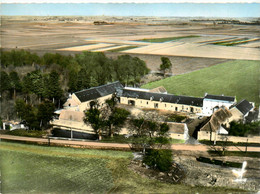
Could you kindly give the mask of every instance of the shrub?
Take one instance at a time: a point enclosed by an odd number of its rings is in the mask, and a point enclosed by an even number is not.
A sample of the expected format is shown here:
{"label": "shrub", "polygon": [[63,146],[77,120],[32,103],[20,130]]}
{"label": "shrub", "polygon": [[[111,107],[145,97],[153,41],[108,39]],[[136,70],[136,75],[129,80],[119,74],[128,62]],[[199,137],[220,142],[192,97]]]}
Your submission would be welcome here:
{"label": "shrub", "polygon": [[168,121],[171,122],[181,122],[188,117],[180,115],[174,114],[172,114],[168,116]]}
{"label": "shrub", "polygon": [[146,153],[143,160],[144,163],[152,168],[157,169],[161,171],[169,171],[172,165],[172,151],[170,150],[164,150],[148,149],[150,150],[146,150]]}

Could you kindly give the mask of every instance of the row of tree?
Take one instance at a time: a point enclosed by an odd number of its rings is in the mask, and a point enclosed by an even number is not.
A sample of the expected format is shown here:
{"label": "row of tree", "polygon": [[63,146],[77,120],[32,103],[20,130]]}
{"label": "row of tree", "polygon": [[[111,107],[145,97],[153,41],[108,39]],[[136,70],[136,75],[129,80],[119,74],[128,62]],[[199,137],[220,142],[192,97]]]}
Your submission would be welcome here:
{"label": "row of tree", "polygon": [[31,104],[26,104],[24,100],[20,99],[17,99],[15,104],[15,108],[17,112],[18,116],[23,122],[30,130],[38,130],[45,129],[49,127],[49,123],[52,119],[54,115],[55,108],[54,104],[50,101],[47,101],[47,100],[41,103],[36,106],[32,106]]}
{"label": "row of tree", "polygon": [[63,91],[60,84],[60,78],[59,74],[55,71],[49,72],[51,73],[46,73],[44,74],[39,71],[34,71],[30,73],[29,73],[25,76],[21,80],[17,72],[15,71],[10,72],[9,74],[4,71],[1,71],[1,78],[0,88],[1,94],[7,93],[9,92],[11,98],[16,99],[17,92],[19,94],[23,94],[26,100],[27,101],[30,95],[30,94],[34,94],[38,96],[40,102],[43,99],[49,99],[53,101],[61,99],[63,95]]}
{"label": "row of tree", "polygon": [[132,57],[128,55],[124,55],[120,56],[116,59],[112,59],[105,56],[104,53],[94,52],[85,52],[78,54],[74,56],[68,55],[68,56],[57,53],[56,54],[50,53],[46,53],[42,56],[23,50],[13,50],[11,51],[1,51],[0,59],[1,61],[1,66],[4,68],[13,67],[34,66],[38,68],[49,69],[55,69],[63,78],[64,83],[68,83],[68,86],[64,87],[69,90],[67,91],[74,92],[82,89],[104,84],[108,82],[112,82],[118,80],[123,84],[132,85],[139,84],[141,77],[148,73],[149,71],[144,61],[143,61],[136,57]]}
{"label": "row of tree", "polygon": [[26,103],[30,103],[32,105],[36,105],[47,99],[53,101],[57,109],[64,101],[66,96],[70,93],[96,86],[119,80],[122,84],[131,85],[139,85],[141,77],[148,73],[149,70],[146,66],[145,62],[138,58],[125,55],[120,56],[116,59],[107,58],[103,53],[91,52],[85,52],[77,54],[73,56],[69,55],[68,56],[59,54],[46,53],[42,56],[23,50],[19,50],[5,51],[1,50],[0,60],[2,69],[1,74],[0,90],[1,94],[1,114],[2,118],[14,119],[16,116],[16,112],[10,113],[10,110],[14,110],[14,106],[8,109],[4,107],[8,102],[13,105],[16,98],[24,99]]}

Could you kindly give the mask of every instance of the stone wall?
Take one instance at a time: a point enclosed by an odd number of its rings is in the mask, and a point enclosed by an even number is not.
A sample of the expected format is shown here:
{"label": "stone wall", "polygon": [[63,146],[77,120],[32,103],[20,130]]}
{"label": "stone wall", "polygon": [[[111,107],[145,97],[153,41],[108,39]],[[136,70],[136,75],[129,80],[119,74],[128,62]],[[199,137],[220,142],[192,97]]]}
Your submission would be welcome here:
{"label": "stone wall", "polygon": [[[236,143],[239,142],[258,143],[260,142],[260,136],[245,137],[231,136],[226,136],[228,137],[228,141],[231,141]],[[198,134],[198,140],[210,140],[210,132],[208,131],[199,131]],[[217,137],[215,132],[212,132],[211,139],[213,142],[215,139],[215,135],[216,137],[216,141],[223,141],[222,137],[224,136],[222,135],[218,135],[217,133]]]}

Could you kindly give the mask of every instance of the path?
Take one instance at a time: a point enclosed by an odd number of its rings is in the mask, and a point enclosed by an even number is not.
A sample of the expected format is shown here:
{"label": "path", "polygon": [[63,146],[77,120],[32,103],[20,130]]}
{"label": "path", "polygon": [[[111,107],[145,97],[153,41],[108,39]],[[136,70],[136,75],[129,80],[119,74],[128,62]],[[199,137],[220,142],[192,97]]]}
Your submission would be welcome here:
{"label": "path", "polygon": [[[70,146],[81,147],[97,149],[111,149],[116,150],[114,149],[124,150],[128,150],[130,149],[128,144],[112,143],[107,143],[88,141],[84,141],[66,140],[54,139],[50,139],[50,144],[53,145],[66,145]],[[33,142],[43,144],[48,144],[48,139],[42,138],[25,137],[19,136],[4,135],[0,135],[0,139],[11,140],[18,141]],[[208,146],[204,145],[198,145],[178,144],[174,144],[171,146],[172,150],[189,151],[208,151]],[[226,149],[229,151],[238,151],[238,149],[242,150],[242,151],[246,150],[244,146],[240,146],[234,147],[236,146],[230,146]],[[252,152],[260,152],[260,147],[253,147],[249,146],[251,147],[247,147],[247,151]]]}

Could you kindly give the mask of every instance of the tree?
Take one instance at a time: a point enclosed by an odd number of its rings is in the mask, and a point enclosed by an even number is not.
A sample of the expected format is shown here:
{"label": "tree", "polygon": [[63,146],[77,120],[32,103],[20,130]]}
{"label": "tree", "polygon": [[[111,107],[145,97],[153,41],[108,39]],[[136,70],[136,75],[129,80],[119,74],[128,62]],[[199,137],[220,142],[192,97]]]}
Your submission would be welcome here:
{"label": "tree", "polygon": [[49,123],[52,119],[54,115],[55,107],[53,103],[49,101],[44,101],[44,102],[38,105],[37,118],[38,121],[40,121],[40,128],[44,128],[48,127]]}
{"label": "tree", "polygon": [[165,57],[161,57],[162,64],[160,66],[160,71],[162,71],[165,77],[166,72],[171,70],[172,66],[172,64],[170,60],[168,59],[170,58]]}
{"label": "tree", "polygon": [[96,101],[91,102],[90,107],[85,113],[85,117],[84,121],[87,123],[90,123],[95,132],[99,135],[99,139],[101,139],[102,134],[110,135],[112,138],[115,132],[119,133],[127,118],[130,114],[130,112],[122,108],[120,108],[116,107],[117,101],[115,94],[114,96],[113,94],[112,98],[106,100],[104,104],[102,106]]}
{"label": "tree", "polygon": [[55,99],[59,101],[62,96],[63,91],[62,90],[59,81],[59,75],[56,71],[52,71],[46,79],[45,86],[45,96],[48,98],[53,100],[53,103],[55,103]]}
{"label": "tree", "polygon": [[238,136],[246,136],[250,134],[253,135],[259,135],[260,127],[260,121],[248,123],[244,123],[241,121],[235,122],[237,121],[232,121],[230,124],[229,135]]}
{"label": "tree", "polygon": [[108,130],[108,136],[109,134],[112,138],[115,132],[119,133],[125,122],[127,118],[130,114],[130,112],[122,108],[116,107],[118,100],[115,95],[111,95],[113,96],[111,98],[106,100],[104,105],[101,110],[103,117],[103,118],[105,121],[105,125],[107,126]]}
{"label": "tree", "polygon": [[161,171],[167,171],[171,169],[172,163],[172,152],[169,148],[170,143],[170,139],[168,135],[169,130],[169,126],[165,123],[158,123],[153,120],[149,120],[142,118],[134,118],[130,120],[130,133],[134,135],[130,138],[132,143],[131,147],[138,150],[142,149],[144,155],[143,162],[152,168],[157,169]]}
{"label": "tree", "polygon": [[16,92],[18,91],[21,91],[22,87],[20,80],[20,79],[17,72],[16,71],[12,71],[9,75],[10,81],[10,89],[11,89],[13,93],[13,97],[15,100],[16,96]]}
{"label": "tree", "polygon": [[101,116],[100,106],[98,102],[96,101],[91,101],[90,103],[90,107],[89,109],[85,111],[85,115],[84,122],[91,125],[94,130],[94,131],[98,136],[100,141],[102,139],[102,135],[103,129],[105,125],[105,123],[102,117]]}
{"label": "tree", "polygon": [[172,165],[172,151],[169,149],[148,149],[144,157],[143,162],[144,163],[152,168],[157,169],[161,171],[166,171],[170,170],[170,169]]}
{"label": "tree", "polygon": [[159,149],[163,147],[167,147],[167,144],[168,146],[170,142],[169,133],[168,135],[169,130],[169,126],[165,123],[159,123],[153,120],[148,120],[141,117],[142,118],[133,118],[131,119],[129,125],[130,123],[129,133],[134,135],[131,137],[132,143],[131,148],[139,150],[140,148],[143,152],[144,155],[146,153],[146,149]]}
{"label": "tree", "polygon": [[5,71],[1,71],[1,75],[0,80],[1,80],[0,85],[0,89],[1,93],[10,89],[11,87],[10,83],[10,79],[8,75]]}
{"label": "tree", "polygon": [[40,123],[38,119],[37,120],[37,115],[36,112],[38,111],[29,104],[26,104],[23,100],[19,99],[17,100],[16,101],[15,108],[17,112],[19,117],[20,117],[22,121],[24,121],[26,126],[28,126],[30,130],[35,129],[40,129]]}

